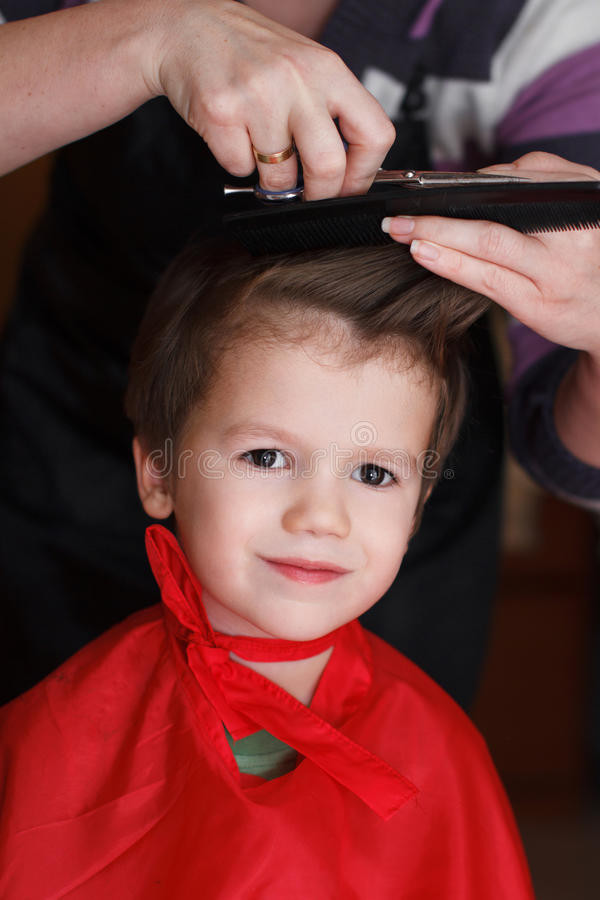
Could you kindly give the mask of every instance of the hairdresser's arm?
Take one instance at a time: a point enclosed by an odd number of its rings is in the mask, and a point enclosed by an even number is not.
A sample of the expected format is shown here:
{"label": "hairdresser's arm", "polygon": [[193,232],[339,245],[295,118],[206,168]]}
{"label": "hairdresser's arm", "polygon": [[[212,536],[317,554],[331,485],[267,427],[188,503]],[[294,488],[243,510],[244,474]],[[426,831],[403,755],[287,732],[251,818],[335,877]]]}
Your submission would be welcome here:
{"label": "hairdresser's arm", "polygon": [[[251,142],[264,153],[280,151],[294,138],[303,161],[308,194],[311,198],[366,190],[393,140],[395,130],[381,108],[334,53],[233,0],[106,0],[0,26],[0,174],[47,152],[113,123],[156,95],[166,94],[177,111],[202,136],[221,165],[235,175],[249,175],[255,168]],[[282,164],[260,166],[261,183],[274,189],[295,184],[296,164],[293,158]],[[333,119],[337,116],[350,148],[347,157]]]}
{"label": "hairdresser's arm", "polygon": [[[574,352],[557,349],[548,358],[551,368],[539,369],[543,385],[552,372],[562,370],[551,397],[556,435],[565,450],[581,463],[579,475],[582,483],[600,483],[600,441],[600,229],[531,235],[524,235],[503,226],[430,217],[414,219],[414,228],[408,234],[396,235],[394,230],[402,225],[399,220],[390,220],[391,235],[401,242],[410,243],[414,258],[431,271],[483,293],[504,307],[518,320],[548,341]],[[541,180],[600,180],[600,173],[588,167],[570,163],[556,156],[538,153],[528,155],[516,161],[510,172]],[[491,167],[490,171],[500,171],[506,167]],[[544,366],[543,359],[535,365]]]}

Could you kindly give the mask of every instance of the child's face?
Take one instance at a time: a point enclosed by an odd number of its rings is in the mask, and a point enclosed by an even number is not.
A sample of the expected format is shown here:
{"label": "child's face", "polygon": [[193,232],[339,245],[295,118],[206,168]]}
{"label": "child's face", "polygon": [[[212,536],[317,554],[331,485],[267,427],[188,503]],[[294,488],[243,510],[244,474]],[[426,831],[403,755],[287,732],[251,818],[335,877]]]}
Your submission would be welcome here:
{"label": "child's face", "polygon": [[161,518],[174,510],[179,540],[204,589],[203,600],[214,629],[229,633],[307,640],[322,635],[362,614],[382,596],[396,575],[407,546],[422,483],[415,460],[426,448],[435,413],[436,397],[429,378],[418,365],[400,373],[378,359],[344,368],[337,357],[310,344],[296,347],[254,345],[236,350],[212,389],[208,404],[191,415],[178,455],[179,474],[171,483],[152,476],[137,455],[140,490],[147,513]]}

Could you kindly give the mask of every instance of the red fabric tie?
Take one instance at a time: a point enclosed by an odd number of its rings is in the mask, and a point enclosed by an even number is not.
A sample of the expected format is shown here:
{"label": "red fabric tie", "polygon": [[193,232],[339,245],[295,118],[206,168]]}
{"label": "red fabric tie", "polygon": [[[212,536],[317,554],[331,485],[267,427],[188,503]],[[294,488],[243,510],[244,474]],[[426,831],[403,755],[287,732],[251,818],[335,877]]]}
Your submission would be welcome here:
{"label": "red fabric tie", "polygon": [[[277,661],[310,658],[349,636],[358,625],[354,622],[316,640],[303,642],[226,635],[214,632],[206,615],[201,598],[202,590],[174,536],[161,526],[152,525],[146,531],[146,543],[149,560],[162,593],[163,601],[178,622],[178,637],[185,642],[188,664],[209,702],[235,740],[263,728],[301,753],[356,795],[381,817],[387,819],[418,791],[415,786],[384,761],[353,740],[280,687],[253,670],[230,659],[230,652],[248,660]],[[363,696],[369,686],[367,680],[360,691]]]}

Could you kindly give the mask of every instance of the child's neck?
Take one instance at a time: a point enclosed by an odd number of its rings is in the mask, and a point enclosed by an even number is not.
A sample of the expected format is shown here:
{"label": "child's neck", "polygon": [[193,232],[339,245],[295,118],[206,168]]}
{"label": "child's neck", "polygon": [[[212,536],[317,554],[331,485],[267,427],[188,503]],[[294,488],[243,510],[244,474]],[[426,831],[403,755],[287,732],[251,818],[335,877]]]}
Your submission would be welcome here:
{"label": "child's neck", "polygon": [[231,652],[231,657],[237,662],[247,666],[281,687],[305,705],[309,706],[315,692],[321,676],[325,669],[332,653],[333,647],[330,647],[315,656],[299,660],[268,662],[261,662],[245,660]]}

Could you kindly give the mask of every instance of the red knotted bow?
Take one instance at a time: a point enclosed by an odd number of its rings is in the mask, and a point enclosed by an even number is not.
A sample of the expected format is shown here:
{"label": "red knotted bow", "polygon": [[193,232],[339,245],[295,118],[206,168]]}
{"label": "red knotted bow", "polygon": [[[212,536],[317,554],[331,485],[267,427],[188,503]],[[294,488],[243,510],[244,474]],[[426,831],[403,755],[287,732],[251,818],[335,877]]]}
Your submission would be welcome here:
{"label": "red knotted bow", "polygon": [[[380,816],[386,820],[417,792],[416,787],[387,763],[354,741],[311,708],[307,707],[279,686],[248,667],[229,658],[231,651],[241,658],[267,661],[309,658],[342,640],[355,641],[361,628],[354,622],[316,640],[303,642],[225,635],[213,631],[201,601],[202,590],[174,536],[161,526],[154,525],[147,528],[146,543],[149,560],[162,593],[163,601],[180,625],[178,636],[185,642],[188,664],[210,704],[235,740],[262,728],[298,751],[355,794]],[[365,676],[350,697],[340,697],[340,707],[349,712],[367,692],[369,685],[368,671],[365,666]]]}

